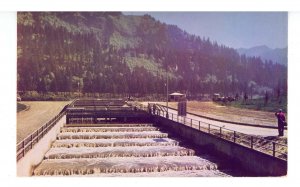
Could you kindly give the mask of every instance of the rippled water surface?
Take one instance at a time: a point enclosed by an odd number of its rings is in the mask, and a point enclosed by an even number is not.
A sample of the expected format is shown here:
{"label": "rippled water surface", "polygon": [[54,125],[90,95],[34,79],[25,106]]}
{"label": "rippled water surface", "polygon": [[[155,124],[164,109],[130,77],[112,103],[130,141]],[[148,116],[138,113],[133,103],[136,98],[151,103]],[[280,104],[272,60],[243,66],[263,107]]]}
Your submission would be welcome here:
{"label": "rippled water surface", "polygon": [[106,125],[95,127],[90,126],[86,127],[63,127],[55,142],[52,144],[52,148],[47,152],[42,163],[35,168],[33,174],[37,176],[105,176],[109,177],[118,176],[139,176],[143,177],[150,176],[164,177],[184,176],[188,177],[203,176],[230,176],[219,170],[218,165],[207,156],[200,156],[196,155],[194,150],[180,145],[180,142],[169,137],[167,133],[161,132],[159,128],[155,127],[151,124],[112,124],[112,126]]}

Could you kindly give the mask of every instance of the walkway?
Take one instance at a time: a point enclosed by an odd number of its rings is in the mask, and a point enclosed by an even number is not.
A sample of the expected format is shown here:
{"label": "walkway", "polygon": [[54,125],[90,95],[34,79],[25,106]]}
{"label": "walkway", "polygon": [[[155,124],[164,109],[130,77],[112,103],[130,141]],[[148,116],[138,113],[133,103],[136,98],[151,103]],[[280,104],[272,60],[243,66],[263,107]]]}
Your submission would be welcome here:
{"label": "walkway", "polygon": [[[186,119],[186,120],[191,119],[203,122],[207,124],[210,124],[229,129],[235,131],[250,135],[267,136],[276,136],[278,135],[278,131],[275,127],[274,129],[269,128],[257,127],[242,125],[217,121],[201,117],[191,114],[187,114]],[[177,111],[172,109],[169,109],[169,113],[170,118],[172,117],[172,113],[177,115]],[[285,130],[284,135],[286,138],[287,134],[287,130]],[[185,118],[181,117],[179,118],[182,120]]]}

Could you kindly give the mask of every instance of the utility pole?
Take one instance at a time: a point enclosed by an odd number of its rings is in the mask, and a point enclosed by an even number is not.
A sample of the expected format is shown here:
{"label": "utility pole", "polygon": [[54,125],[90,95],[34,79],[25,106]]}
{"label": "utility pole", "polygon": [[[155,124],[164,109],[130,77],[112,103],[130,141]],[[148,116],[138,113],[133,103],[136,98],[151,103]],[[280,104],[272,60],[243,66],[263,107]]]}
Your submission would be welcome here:
{"label": "utility pole", "polygon": [[167,62],[166,71],[166,75],[167,83],[166,88],[167,86],[166,90],[167,94],[166,96],[167,102],[166,104],[167,106],[166,118],[169,118],[168,109],[168,94],[169,96],[168,91],[168,63]]}
{"label": "utility pole", "polygon": [[80,98],[80,84],[78,80],[78,94]]}

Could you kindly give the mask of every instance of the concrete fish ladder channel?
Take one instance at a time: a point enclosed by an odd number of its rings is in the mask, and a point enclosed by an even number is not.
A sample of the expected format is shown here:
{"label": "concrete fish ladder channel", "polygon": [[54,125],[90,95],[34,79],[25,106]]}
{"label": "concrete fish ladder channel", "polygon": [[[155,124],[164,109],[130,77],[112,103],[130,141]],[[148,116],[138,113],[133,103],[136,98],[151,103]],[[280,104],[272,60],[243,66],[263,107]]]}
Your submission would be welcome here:
{"label": "concrete fish ladder channel", "polygon": [[178,141],[168,137],[168,134],[162,132],[151,124],[113,124],[100,127],[80,127],[75,125],[68,127],[62,127],[56,141],[52,145],[51,149],[45,154],[44,159],[34,170],[33,175],[38,176],[110,176],[205,176],[229,176],[218,170],[218,165],[205,157],[197,156],[194,150],[180,146]]}

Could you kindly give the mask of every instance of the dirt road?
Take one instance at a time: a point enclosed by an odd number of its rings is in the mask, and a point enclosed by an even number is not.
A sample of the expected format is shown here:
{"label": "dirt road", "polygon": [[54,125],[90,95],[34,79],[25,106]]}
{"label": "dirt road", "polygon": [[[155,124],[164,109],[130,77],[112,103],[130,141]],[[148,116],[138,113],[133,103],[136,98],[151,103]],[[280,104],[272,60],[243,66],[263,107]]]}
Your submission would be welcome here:
{"label": "dirt road", "polygon": [[43,102],[35,101],[33,102],[19,102],[28,106],[29,106],[29,109],[22,111],[17,113],[17,143],[24,139],[25,138],[44,124],[49,121],[49,120],[60,112],[66,104],[71,103],[68,101],[61,102],[59,101],[55,102],[51,102],[45,101]]}
{"label": "dirt road", "polygon": [[[221,106],[213,102],[205,102],[189,101],[187,104],[187,111],[191,113],[199,115],[218,119],[228,121],[258,125],[272,126],[276,127],[277,125],[277,121],[275,116],[273,112],[258,111],[246,109],[242,109],[233,107],[225,106]],[[169,105],[171,107],[177,109],[177,102],[170,102]],[[165,102],[160,103],[164,105],[165,105]]]}
{"label": "dirt road", "polygon": [[[265,136],[277,136],[278,134],[276,127],[277,127],[277,121],[274,113],[270,112],[258,111],[246,109],[242,109],[231,107],[225,106],[221,106],[213,102],[205,102],[189,101],[187,104],[187,112],[198,115],[212,118],[222,120],[255,125],[270,126],[275,127],[274,129],[254,127],[250,126],[239,125],[232,123],[228,123],[211,120],[197,116],[188,114],[187,117],[207,123],[213,124],[218,126],[223,127],[240,132],[247,134],[254,135]],[[177,109],[177,102],[169,102],[168,106]],[[178,111],[170,110],[171,113],[177,114]],[[159,102],[159,104],[166,105],[166,102]],[[287,135],[287,130],[285,130],[285,138]],[[146,105],[146,102],[142,103]]]}
{"label": "dirt road", "polygon": [[[208,124],[214,125],[216,126],[212,126],[209,128],[219,129],[219,127],[226,128],[223,130],[228,129],[246,134],[251,135],[256,135],[265,137],[276,136],[278,135],[278,129],[264,128],[250,126],[238,125],[230,123],[222,122],[217,121],[204,118],[189,114],[187,114],[186,119],[186,121],[190,122],[190,119],[196,120],[192,123],[197,126],[198,125],[198,121],[201,121],[203,127],[204,127],[208,128]],[[177,111],[171,109],[170,108],[169,113],[170,119],[173,112],[174,116],[177,116]],[[183,121],[184,118],[180,117],[179,116],[179,120]],[[286,130],[284,131],[285,137],[287,136],[287,132]],[[174,117],[175,121],[177,120]]]}

